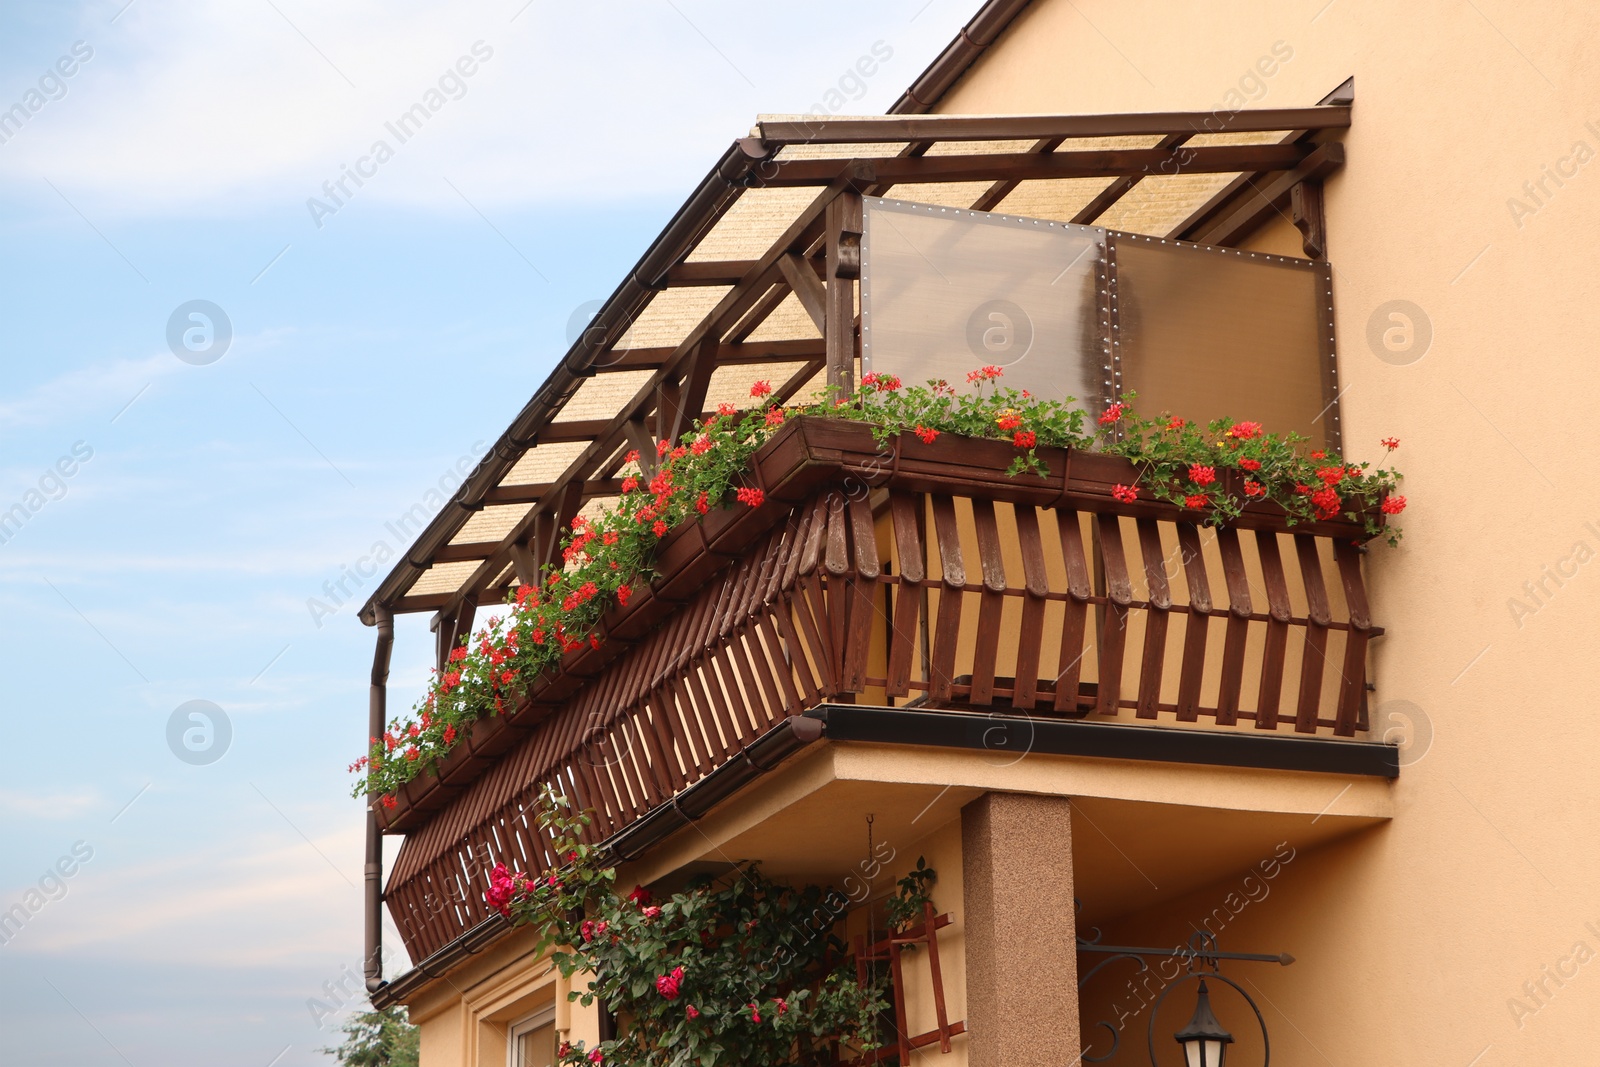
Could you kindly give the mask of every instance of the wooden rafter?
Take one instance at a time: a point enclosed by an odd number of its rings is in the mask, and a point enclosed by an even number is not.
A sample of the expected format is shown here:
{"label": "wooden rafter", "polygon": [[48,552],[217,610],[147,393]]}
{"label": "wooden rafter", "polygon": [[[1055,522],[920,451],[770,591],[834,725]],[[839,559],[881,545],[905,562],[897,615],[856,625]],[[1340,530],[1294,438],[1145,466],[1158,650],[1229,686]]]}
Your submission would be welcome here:
{"label": "wooden rafter", "polygon": [[[1286,169],[1296,166],[1313,150],[1311,145],[1283,144],[1101,150],[954,155],[875,158],[869,160],[881,182],[902,183],[953,182],[1001,179],[1018,181],[1075,178],[1116,178],[1134,174],[1144,175],[1252,172]],[[760,186],[776,188],[822,184],[837,166],[837,160],[798,159],[777,161],[757,178]]]}
{"label": "wooden rafter", "polygon": [[1321,106],[1305,108],[1251,109],[1226,114],[1217,112],[1166,112],[1063,116],[1041,115],[999,116],[935,115],[834,118],[820,123],[814,120],[769,120],[758,123],[761,141],[773,148],[789,144],[852,144],[909,141],[996,141],[1062,137],[1066,138],[1325,129],[1349,127],[1351,119],[1349,106]]}

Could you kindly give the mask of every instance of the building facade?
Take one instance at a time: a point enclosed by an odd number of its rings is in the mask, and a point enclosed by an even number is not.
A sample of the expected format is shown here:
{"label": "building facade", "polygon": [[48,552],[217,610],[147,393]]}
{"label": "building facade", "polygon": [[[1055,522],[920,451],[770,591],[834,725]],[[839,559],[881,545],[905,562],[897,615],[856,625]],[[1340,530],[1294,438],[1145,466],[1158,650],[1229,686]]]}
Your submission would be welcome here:
{"label": "building facade", "polygon": [[[758,860],[767,876],[841,892],[840,935],[857,935],[920,857],[934,870],[938,978],[923,947],[903,964],[892,1058],[947,1065],[1145,1063],[1153,1016],[1160,1063],[1182,1062],[1172,1034],[1190,1020],[1202,971],[1233,1062],[1300,1063],[1582,1063],[1600,987],[1586,972],[1600,941],[1600,866],[1585,836],[1600,823],[1584,762],[1600,731],[1581,714],[1590,596],[1585,565],[1600,548],[1594,474],[1565,459],[1596,433],[1585,406],[1600,390],[1580,349],[1597,314],[1580,281],[1596,247],[1594,10],[1415,3],[990,2],[886,118],[769,117],[729,150],[477,471],[364,610],[378,630],[373,735],[382,734],[393,613],[432,611],[441,659],[557,558],[571,520],[619,494],[627,450],[649,454],[763,379],[791,404],[915,363],[939,310],[895,302],[934,285],[970,324],[981,284],[958,277],[995,225],[991,255],[1014,264],[1058,253],[1011,243],[1022,229],[1082,242],[1080,287],[1046,306],[1018,295],[1039,279],[1018,266],[1012,296],[1045,353],[1051,327],[1076,335],[1077,389],[1097,414],[1125,390],[1196,418],[1267,412],[1355,461],[1382,461],[1391,435],[1412,502],[1397,549],[1338,519],[1295,528],[1256,511],[1219,530],[1161,501],[1121,502],[1122,460],[1048,454],[1044,474],[1008,479],[1004,443],[889,444],[825,421],[796,420],[752,461],[765,503],[712,514],[663,538],[657,578],[529,693],[370,815],[368,948],[376,944],[380,895],[404,938],[411,969],[368,977],[377,1004],[404,1003],[422,1030],[422,1067],[546,1063],[558,1041],[599,1042],[615,1022],[578,1003],[529,928],[513,928],[483,902],[495,864],[535,874],[557,864],[527,816],[542,785],[576,796],[627,883],[663,887]],[[893,234],[933,225],[916,256],[933,270],[893,265]],[[981,362],[989,318],[950,358]],[[404,837],[385,886],[383,841]]]}

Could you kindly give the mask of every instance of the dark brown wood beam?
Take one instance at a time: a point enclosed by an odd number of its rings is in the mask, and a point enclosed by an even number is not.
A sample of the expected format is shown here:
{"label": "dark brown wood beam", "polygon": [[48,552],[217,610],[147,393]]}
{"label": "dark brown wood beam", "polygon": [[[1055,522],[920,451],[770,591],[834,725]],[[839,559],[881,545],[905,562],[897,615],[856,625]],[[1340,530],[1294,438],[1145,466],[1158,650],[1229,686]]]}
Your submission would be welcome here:
{"label": "dark brown wood beam", "polygon": [[[1112,206],[1136,186],[1146,176],[1142,175],[1127,175],[1112,182],[1074,215],[1070,222],[1081,225],[1091,225]],[[1163,138],[1155,147],[1164,150],[1172,150],[1184,144],[1191,135],[1187,134],[1173,134]]]}
{"label": "dark brown wood beam", "polygon": [[820,332],[826,332],[826,315],[825,306],[827,298],[824,286],[810,262],[792,254],[781,258],[778,264],[786,281]]}
{"label": "dark brown wood beam", "polygon": [[759,137],[770,149],[789,144],[839,144],[914,141],[965,141],[1153,135],[1304,130],[1349,128],[1352,110],[1346,106],[1304,108],[1248,109],[1235,112],[1173,112],[1059,116],[1043,115],[1002,116],[898,115],[880,117],[765,121],[758,124]]}
{"label": "dark brown wood beam", "polygon": [[480,560],[488,558],[499,545],[498,541],[484,542],[452,543],[444,546],[435,552],[432,558],[434,564],[472,560]]}
{"label": "dark brown wood beam", "polygon": [[688,261],[671,266],[665,279],[668,287],[687,287],[737,284],[754,264],[754,261]]}
{"label": "dark brown wood beam", "polygon": [[[871,164],[879,181],[895,184],[997,180],[1017,181],[1093,177],[1153,176],[1203,173],[1252,172],[1290,169],[1302,163],[1312,147],[1293,143],[1276,145],[1252,145],[1077,151],[1065,152],[877,158],[865,161]],[[825,184],[837,166],[837,160],[801,159],[776,162],[760,180],[762,187],[786,187]]]}
{"label": "dark brown wood beam", "polygon": [[[1020,182],[1008,179],[994,182],[972,205],[972,210],[993,211],[1012,192],[1016,189]],[[1041,154],[1055,151],[1065,139],[1057,137],[1041,139],[1032,146],[1030,151]]]}
{"label": "dark brown wood beam", "polygon": [[[810,359],[822,354],[823,344],[822,338],[804,338],[799,339],[719,344],[714,361],[718,366],[774,362]],[[675,352],[676,348],[656,347],[607,352],[600,358],[612,360],[604,366],[596,368],[601,373],[622,370],[659,369]]]}
{"label": "dark brown wood beam", "polygon": [[[482,499],[484,504],[535,504],[550,492],[554,483],[530,483],[497,486],[488,490]],[[601,496],[613,496],[620,493],[620,479],[590,479],[583,483],[586,497]]]}
{"label": "dark brown wood beam", "polygon": [[1315,147],[1314,151],[1297,166],[1264,181],[1258,179],[1247,182],[1251,192],[1241,204],[1198,233],[1193,239],[1199,243],[1226,246],[1241,239],[1279,211],[1294,185],[1304,181],[1318,181],[1342,167],[1345,161],[1345,150],[1342,142],[1330,142]]}
{"label": "dark brown wood beam", "polygon": [[826,284],[823,321],[818,325],[824,335],[826,352],[827,384],[834,389],[834,400],[852,396],[855,384],[855,359],[857,351],[855,307],[856,285],[861,273],[861,238],[864,231],[863,202],[859,194],[847,192],[835,199],[829,206],[826,216]]}

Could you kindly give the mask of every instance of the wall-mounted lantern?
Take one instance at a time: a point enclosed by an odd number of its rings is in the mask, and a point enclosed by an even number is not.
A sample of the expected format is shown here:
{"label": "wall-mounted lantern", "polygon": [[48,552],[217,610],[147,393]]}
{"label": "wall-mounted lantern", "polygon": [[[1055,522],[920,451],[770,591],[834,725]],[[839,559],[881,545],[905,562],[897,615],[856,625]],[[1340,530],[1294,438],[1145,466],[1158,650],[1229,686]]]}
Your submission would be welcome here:
{"label": "wall-mounted lantern", "polygon": [[[1198,984],[1195,1008],[1188,1024],[1172,1035],[1182,1050],[1185,1067],[1224,1067],[1233,1037],[1213,1012],[1207,982],[1219,982],[1233,989],[1252,1009],[1262,1036],[1262,1067],[1270,1067],[1270,1042],[1261,1010],[1243,987],[1217,970],[1221,960],[1276,963],[1286,967],[1295,961],[1288,953],[1272,954],[1221,952],[1214,935],[1203,931],[1193,934],[1185,948],[1165,949],[1100,944],[1098,930],[1092,938],[1078,937],[1077,951],[1107,956],[1083,973],[1079,981],[1080,990],[1100,971],[1120,958],[1136,962],[1139,973],[1150,970],[1148,958],[1183,959],[1188,971],[1168,982],[1149,1008],[1150,1018],[1147,1035],[1150,1063],[1156,1067],[1164,1065],[1157,1051],[1155,1028],[1161,1006],[1174,991],[1192,981]],[[1119,1029],[1103,1022],[1099,1024],[1109,1031],[1113,1047],[1102,1055],[1083,1054],[1084,1063],[1104,1062],[1115,1055],[1119,1041]]]}
{"label": "wall-mounted lantern", "polygon": [[1233,1036],[1221,1026],[1212,1009],[1206,984],[1203,978],[1199,983],[1197,1001],[1193,1016],[1185,1027],[1173,1035],[1183,1049],[1187,1067],[1224,1067],[1227,1046],[1233,1042]]}

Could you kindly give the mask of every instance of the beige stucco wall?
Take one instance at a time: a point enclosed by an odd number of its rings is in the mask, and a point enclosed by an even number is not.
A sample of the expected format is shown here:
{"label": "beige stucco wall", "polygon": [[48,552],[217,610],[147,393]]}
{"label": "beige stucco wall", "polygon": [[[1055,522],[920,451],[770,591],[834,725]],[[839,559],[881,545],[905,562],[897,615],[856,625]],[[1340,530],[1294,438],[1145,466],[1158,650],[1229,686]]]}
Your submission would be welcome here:
{"label": "beige stucco wall", "polygon": [[[1576,964],[1578,942],[1600,952],[1600,861],[1592,845],[1600,820],[1591,764],[1600,736],[1590,697],[1599,570],[1583,566],[1600,547],[1600,480],[1589,457],[1600,435],[1592,415],[1600,389],[1590,350],[1600,314],[1592,289],[1600,232],[1600,142],[1600,8],[1582,3],[1243,0],[1214,5],[1129,0],[1038,0],[943,103],[950,112],[1093,112],[1217,108],[1243,85],[1254,106],[1308,105],[1354,74],[1357,101],[1347,167],[1326,186],[1347,447],[1358,458],[1379,459],[1378,437],[1397,434],[1410,498],[1404,547],[1369,557],[1374,615],[1390,632],[1374,650],[1375,714],[1417,737],[1395,792],[1395,822],[1297,860],[1267,905],[1246,914],[1228,938],[1292,951],[1301,961],[1275,978],[1269,1022],[1294,1051],[1284,1062],[1486,1064],[1588,1062],[1600,995],[1600,968]],[[1391,353],[1368,342],[1369,321],[1387,301],[1409,300],[1432,330],[1431,347]],[[1281,41],[1294,53],[1267,78],[1250,72]],[[1572,973],[1534,999],[1523,986],[1561,967]],[[1181,927],[1186,904],[1162,914]],[[1524,584],[1544,580],[1536,600]]]}

